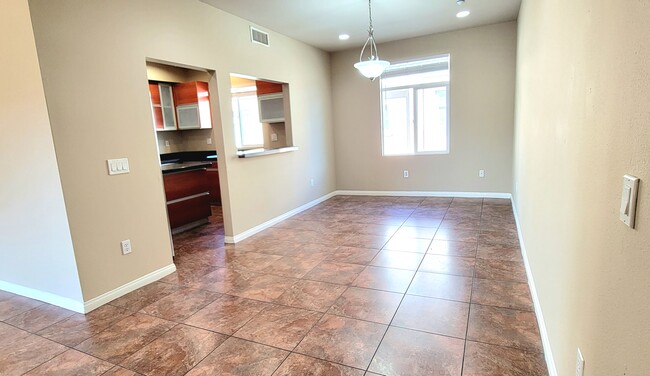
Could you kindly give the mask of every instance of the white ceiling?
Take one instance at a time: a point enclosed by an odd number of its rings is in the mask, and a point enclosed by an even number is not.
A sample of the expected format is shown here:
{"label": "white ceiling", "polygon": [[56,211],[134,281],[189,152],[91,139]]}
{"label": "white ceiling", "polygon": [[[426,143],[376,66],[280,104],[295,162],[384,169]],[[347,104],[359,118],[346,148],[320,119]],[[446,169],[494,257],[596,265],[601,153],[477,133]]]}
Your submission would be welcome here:
{"label": "white ceiling", "polygon": [[[269,29],[328,51],[335,51],[360,46],[367,40],[368,17],[368,0],[199,0],[205,3]],[[472,12],[469,16],[461,20],[455,16],[460,9],[455,0],[373,0],[372,7],[375,38],[378,43],[453,30],[513,20],[518,16],[521,0],[466,0],[464,7]],[[347,33],[352,37],[347,41],[340,41],[337,36],[342,33]]]}

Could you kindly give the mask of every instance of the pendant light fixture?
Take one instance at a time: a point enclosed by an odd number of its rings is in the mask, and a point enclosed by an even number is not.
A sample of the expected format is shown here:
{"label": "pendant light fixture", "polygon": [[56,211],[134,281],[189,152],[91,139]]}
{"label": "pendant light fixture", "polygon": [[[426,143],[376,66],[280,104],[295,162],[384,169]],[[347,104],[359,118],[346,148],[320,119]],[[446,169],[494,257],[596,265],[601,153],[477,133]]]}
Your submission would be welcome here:
{"label": "pendant light fixture", "polygon": [[[369,7],[369,28],[368,30],[369,36],[362,49],[360,56],[360,61],[353,66],[364,76],[373,80],[380,76],[390,64],[388,61],[379,59],[377,48],[374,37],[374,31],[372,21],[372,17],[371,0],[368,1]],[[367,47],[369,50],[369,56],[367,60],[363,60],[364,53]]]}

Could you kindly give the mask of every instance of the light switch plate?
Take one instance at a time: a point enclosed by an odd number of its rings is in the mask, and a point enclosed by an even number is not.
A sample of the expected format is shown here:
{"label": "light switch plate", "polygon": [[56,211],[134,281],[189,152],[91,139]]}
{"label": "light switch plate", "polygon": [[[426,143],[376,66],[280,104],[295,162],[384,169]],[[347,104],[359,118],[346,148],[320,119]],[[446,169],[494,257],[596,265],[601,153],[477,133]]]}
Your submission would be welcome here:
{"label": "light switch plate", "polygon": [[620,210],[620,220],[628,226],[634,229],[635,225],[635,216],[637,199],[637,195],[639,182],[639,178],[629,175],[625,175],[623,178],[623,185]]}
{"label": "light switch plate", "polygon": [[108,173],[109,175],[126,174],[130,172],[129,163],[128,158],[121,158],[119,159],[111,159],[107,160]]}

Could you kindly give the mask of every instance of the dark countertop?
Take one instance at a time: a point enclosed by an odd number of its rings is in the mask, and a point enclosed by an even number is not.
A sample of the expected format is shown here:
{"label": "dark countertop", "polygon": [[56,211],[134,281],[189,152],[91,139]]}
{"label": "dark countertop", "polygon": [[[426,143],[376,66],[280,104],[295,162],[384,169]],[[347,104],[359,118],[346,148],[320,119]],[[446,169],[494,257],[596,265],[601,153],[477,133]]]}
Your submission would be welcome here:
{"label": "dark countertop", "polygon": [[179,152],[163,154],[160,155],[161,167],[161,172],[164,174],[188,171],[210,167],[212,162],[217,162],[217,155],[215,151],[194,151],[190,152]]}

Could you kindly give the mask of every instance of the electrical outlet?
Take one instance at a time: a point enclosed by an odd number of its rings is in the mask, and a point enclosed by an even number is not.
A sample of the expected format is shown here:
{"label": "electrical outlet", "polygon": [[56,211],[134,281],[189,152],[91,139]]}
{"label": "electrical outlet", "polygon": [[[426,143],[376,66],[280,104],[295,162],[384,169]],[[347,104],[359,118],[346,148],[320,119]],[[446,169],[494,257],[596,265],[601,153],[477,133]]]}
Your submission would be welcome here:
{"label": "electrical outlet", "polygon": [[170,146],[170,142],[167,140],[165,140],[165,146],[168,147]]}
{"label": "electrical outlet", "polygon": [[485,176],[485,170],[481,169],[480,171],[479,169],[479,176],[480,178],[484,178]]}
{"label": "electrical outlet", "polygon": [[584,373],[585,361],[581,353],[581,351],[578,347],[576,357],[576,376],[584,376]]}
{"label": "electrical outlet", "polygon": [[404,170],[403,173],[403,177],[405,178],[409,178],[409,172],[408,170]]}
{"label": "electrical outlet", "polygon": [[313,178],[311,179],[310,180],[310,184],[313,188],[315,185],[315,183]]}
{"label": "electrical outlet", "polygon": [[270,136],[271,141],[274,142],[278,141],[278,137],[276,133],[272,133]]}
{"label": "electrical outlet", "polygon": [[125,255],[130,254],[132,251],[131,243],[129,239],[121,241],[121,246],[122,254]]}
{"label": "electrical outlet", "polygon": [[207,142],[208,145],[211,145],[212,143],[212,138],[207,138],[206,142]]}

